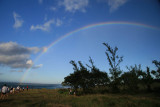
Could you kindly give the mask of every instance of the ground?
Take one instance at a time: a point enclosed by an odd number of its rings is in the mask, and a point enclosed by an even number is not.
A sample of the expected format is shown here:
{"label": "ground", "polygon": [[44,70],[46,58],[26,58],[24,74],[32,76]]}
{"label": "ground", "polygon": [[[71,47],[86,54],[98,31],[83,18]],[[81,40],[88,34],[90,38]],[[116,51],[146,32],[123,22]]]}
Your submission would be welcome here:
{"label": "ground", "polygon": [[160,101],[159,103],[160,97],[152,93],[148,94],[127,95],[121,94],[97,94],[83,95],[79,96],[69,95],[69,92],[63,93],[61,93],[57,90],[59,89],[31,89],[28,91],[20,92],[18,93],[9,95],[7,99],[3,100],[0,100],[0,107],[33,107],[42,106],[42,107],[46,106],[53,107],[112,107],[138,107],[160,107]]}

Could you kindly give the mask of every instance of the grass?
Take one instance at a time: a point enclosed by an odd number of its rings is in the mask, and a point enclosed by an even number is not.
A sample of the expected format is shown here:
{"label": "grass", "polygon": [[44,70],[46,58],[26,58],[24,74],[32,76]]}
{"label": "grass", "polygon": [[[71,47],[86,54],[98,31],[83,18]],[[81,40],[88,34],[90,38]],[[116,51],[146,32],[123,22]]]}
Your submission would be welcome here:
{"label": "grass", "polygon": [[156,96],[153,94],[142,94],[132,95],[114,94],[95,94],[79,96],[68,95],[68,93],[60,93],[58,89],[31,89],[31,90],[18,93],[14,94],[8,96],[8,98],[4,100],[0,100],[0,107],[35,107],[40,106],[45,107],[43,106],[52,107],[112,107],[138,107],[160,107],[160,101],[159,103],[160,97]]}

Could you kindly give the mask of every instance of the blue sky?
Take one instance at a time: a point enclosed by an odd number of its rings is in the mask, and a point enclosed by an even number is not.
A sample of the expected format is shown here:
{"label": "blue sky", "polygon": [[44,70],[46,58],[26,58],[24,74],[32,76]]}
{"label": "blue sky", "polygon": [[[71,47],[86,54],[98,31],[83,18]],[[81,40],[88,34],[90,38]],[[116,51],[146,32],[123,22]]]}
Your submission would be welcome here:
{"label": "blue sky", "polygon": [[[0,71],[0,81],[14,82],[47,83],[61,83],[66,75],[73,72],[72,65],[70,64],[70,60],[81,61],[85,64],[88,64],[89,56],[93,58],[95,65],[103,71],[109,72],[109,67],[105,52],[106,48],[101,44],[104,42],[109,43],[112,47],[117,46],[119,49],[118,54],[124,56],[124,60],[121,64],[121,70],[126,71],[126,66],[137,64],[142,64],[143,70],[147,65],[152,69],[156,69],[152,63],[152,59],[160,60],[160,50],[159,48],[160,44],[159,39],[160,41],[160,2],[157,0],[13,0],[0,0]],[[47,49],[50,44],[66,34],[80,28],[93,24],[105,22],[123,22],[138,23],[156,27],[157,29],[146,28],[141,26],[118,24],[110,25],[105,25],[82,30],[71,35],[55,44],[51,48]]]}

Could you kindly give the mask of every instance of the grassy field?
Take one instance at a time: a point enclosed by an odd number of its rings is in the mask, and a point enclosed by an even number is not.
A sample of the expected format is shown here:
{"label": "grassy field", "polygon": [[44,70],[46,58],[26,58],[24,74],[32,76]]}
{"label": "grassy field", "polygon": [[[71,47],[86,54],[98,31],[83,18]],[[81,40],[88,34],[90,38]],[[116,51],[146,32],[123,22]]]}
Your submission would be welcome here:
{"label": "grassy field", "polygon": [[145,94],[131,95],[113,94],[97,94],[78,96],[68,95],[68,91],[67,93],[60,94],[58,90],[59,89],[31,89],[31,90],[18,93],[14,94],[8,96],[8,98],[4,100],[0,100],[0,107],[6,106],[9,107],[35,107],[40,106],[45,107],[43,106],[56,107],[160,107],[160,97],[157,96],[153,94]]}

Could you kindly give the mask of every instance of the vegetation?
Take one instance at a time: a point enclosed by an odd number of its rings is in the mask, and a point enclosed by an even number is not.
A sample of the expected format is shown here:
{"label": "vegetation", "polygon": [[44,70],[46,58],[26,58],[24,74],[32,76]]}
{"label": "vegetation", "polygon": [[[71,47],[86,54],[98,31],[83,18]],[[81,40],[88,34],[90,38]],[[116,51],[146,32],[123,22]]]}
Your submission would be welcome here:
{"label": "vegetation", "polygon": [[139,107],[158,107],[160,106],[159,97],[153,94],[140,94],[136,95],[108,94],[92,94],[81,96],[68,95],[68,89],[31,89],[28,91],[26,91],[14,94],[9,95],[7,99],[5,100],[0,100],[0,107],[40,107],[38,106],[47,107],[112,107],[130,107],[128,106],[134,107],[138,106]]}
{"label": "vegetation", "polygon": [[71,89],[32,89],[31,90],[9,95],[8,99],[0,100],[0,106],[13,107],[22,106],[20,107],[32,106],[30,107],[41,106],[64,107],[111,107],[109,106],[118,107],[126,107],[130,106],[134,107],[138,106],[139,107],[160,107],[160,101],[159,103],[160,95],[160,63],[156,60],[153,61],[157,69],[152,71],[148,66],[145,71],[141,69],[141,65],[136,65],[127,67],[128,71],[122,73],[122,71],[120,68],[120,64],[123,60],[123,57],[119,57],[117,54],[118,49],[116,46],[114,49],[110,46],[108,44],[104,43],[107,49],[105,53],[110,66],[109,71],[110,75],[106,72],[102,71],[96,67],[91,57],[89,57],[89,64],[84,64],[80,61],[78,61],[78,64],[72,60],[70,62],[73,66],[74,72],[65,77],[62,83],[64,85],[69,85],[73,90],[71,94],[69,91]]}
{"label": "vegetation", "polygon": [[111,77],[111,83],[110,84],[112,88],[112,91],[116,92],[119,91],[118,85],[119,87],[120,84],[120,78],[119,77],[122,72],[123,71],[121,71],[119,66],[122,61],[123,61],[123,57],[121,56],[120,58],[117,54],[118,48],[116,47],[113,49],[112,47],[105,43],[103,43],[107,48],[106,52],[105,52],[110,66],[109,70],[111,75],[110,79]]}
{"label": "vegetation", "polygon": [[72,86],[70,87],[75,91],[77,95],[83,94],[96,93],[109,93],[107,92],[116,93],[130,93],[145,92],[154,92],[159,94],[160,86],[155,86],[155,84],[159,84],[160,82],[160,62],[156,61],[155,59],[152,63],[156,65],[157,70],[152,70],[151,71],[149,67],[146,67],[146,71],[141,69],[141,65],[136,65],[128,67],[127,66],[128,71],[122,73],[122,71],[120,68],[120,63],[122,63],[123,59],[123,57],[118,55],[117,53],[118,49],[117,47],[112,48],[111,46],[106,43],[102,44],[107,48],[105,53],[110,67],[109,70],[110,75],[109,76],[107,72],[103,72],[95,66],[93,60],[89,56],[89,61],[91,65],[86,64],[86,66],[80,62],[79,60],[77,65],[75,61],[72,60],[70,63],[73,65],[73,70],[75,71],[68,76],[64,78],[64,82],[61,83],[64,85]]}

